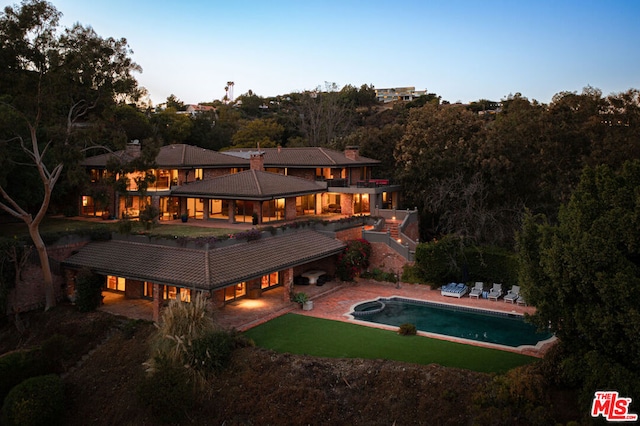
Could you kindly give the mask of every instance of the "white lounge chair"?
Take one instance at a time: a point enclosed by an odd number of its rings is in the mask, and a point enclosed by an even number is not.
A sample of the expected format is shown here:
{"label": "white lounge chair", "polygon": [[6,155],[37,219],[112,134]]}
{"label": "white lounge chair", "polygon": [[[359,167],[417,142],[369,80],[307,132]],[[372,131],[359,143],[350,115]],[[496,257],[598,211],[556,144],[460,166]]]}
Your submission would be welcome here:
{"label": "white lounge chair", "polygon": [[489,300],[493,300],[497,301],[498,298],[503,294],[502,291],[502,284],[497,283],[493,283],[493,286],[489,293],[488,298]]}
{"label": "white lounge chair", "polygon": [[474,286],[471,290],[468,297],[473,297],[478,298],[483,295],[482,294],[484,290],[484,283],[482,282],[476,282]]}
{"label": "white lounge chair", "polygon": [[521,294],[516,300],[517,305],[520,305],[527,306],[527,304],[525,299]]}
{"label": "white lounge chair", "polygon": [[516,303],[517,299],[518,299],[520,290],[519,286],[515,285],[512,286],[512,287],[504,297],[504,302]]}

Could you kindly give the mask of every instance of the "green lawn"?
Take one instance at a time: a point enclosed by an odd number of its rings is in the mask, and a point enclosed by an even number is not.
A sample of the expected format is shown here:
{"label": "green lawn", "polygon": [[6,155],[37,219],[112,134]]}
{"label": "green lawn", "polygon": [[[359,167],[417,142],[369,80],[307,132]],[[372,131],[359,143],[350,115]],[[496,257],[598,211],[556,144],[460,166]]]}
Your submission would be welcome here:
{"label": "green lawn", "polygon": [[[106,228],[112,231],[118,231],[118,223],[113,221],[85,221],[54,217],[48,217],[41,223],[40,230],[42,234],[46,234],[83,232],[88,232],[93,229],[99,229]],[[240,232],[236,229],[199,227],[186,224],[168,224],[166,225],[158,225],[148,231],[150,235],[161,236],[193,237],[208,236],[215,236],[233,234]],[[8,237],[29,235],[26,225],[22,222],[16,223],[0,224],[0,235]],[[143,225],[135,220],[132,232],[144,231]]]}
{"label": "green lawn", "polygon": [[534,362],[536,358],[509,352],[417,336],[400,336],[396,332],[347,323],[293,314],[287,314],[249,330],[245,334],[259,346],[281,352],[336,358],[354,358],[387,359],[422,364],[436,363],[443,366],[461,368],[481,372],[503,373],[515,367]]}

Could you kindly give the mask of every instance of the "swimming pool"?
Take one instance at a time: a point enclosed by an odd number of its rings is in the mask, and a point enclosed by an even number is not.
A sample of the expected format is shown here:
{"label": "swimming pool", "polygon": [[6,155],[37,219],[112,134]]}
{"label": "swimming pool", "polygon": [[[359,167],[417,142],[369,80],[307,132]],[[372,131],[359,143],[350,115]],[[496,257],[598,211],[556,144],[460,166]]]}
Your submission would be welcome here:
{"label": "swimming pool", "polygon": [[405,323],[412,323],[421,331],[482,342],[513,347],[528,345],[534,346],[552,337],[552,333],[538,333],[535,326],[525,322],[521,315],[481,310],[472,308],[455,306],[418,300],[393,297],[391,298],[380,298],[374,301],[363,302],[355,306],[351,314],[356,319],[369,322],[394,326],[399,326]]}

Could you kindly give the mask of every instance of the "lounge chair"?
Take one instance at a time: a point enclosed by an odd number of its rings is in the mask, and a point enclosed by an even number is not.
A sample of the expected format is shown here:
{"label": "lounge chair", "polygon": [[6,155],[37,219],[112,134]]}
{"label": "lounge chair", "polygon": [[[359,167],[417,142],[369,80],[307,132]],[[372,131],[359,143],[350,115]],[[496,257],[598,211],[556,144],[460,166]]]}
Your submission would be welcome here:
{"label": "lounge chair", "polygon": [[482,294],[484,290],[484,283],[482,282],[476,282],[474,286],[471,290],[468,297],[473,297],[478,298],[483,295]]}
{"label": "lounge chair", "polygon": [[526,306],[527,304],[525,299],[521,294],[516,300],[517,305],[521,305]]}
{"label": "lounge chair", "polygon": [[441,287],[441,295],[455,297],[460,298],[466,294],[468,290],[468,286],[463,283],[450,283]]}
{"label": "lounge chair", "polygon": [[512,304],[516,302],[519,296],[520,289],[518,285],[513,285],[512,287],[504,297],[505,304],[507,302],[513,303]]}
{"label": "lounge chair", "polygon": [[493,283],[493,286],[489,293],[488,298],[490,300],[494,299],[493,300],[497,301],[497,300],[502,294],[502,285],[497,283]]}

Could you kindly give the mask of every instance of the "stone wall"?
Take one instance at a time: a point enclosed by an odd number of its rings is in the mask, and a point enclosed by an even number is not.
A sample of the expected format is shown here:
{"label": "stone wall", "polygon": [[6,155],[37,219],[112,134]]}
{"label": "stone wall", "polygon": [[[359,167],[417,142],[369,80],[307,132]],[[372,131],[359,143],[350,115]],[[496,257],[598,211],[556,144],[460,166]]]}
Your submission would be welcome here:
{"label": "stone wall", "polygon": [[[31,255],[21,274],[21,278],[14,289],[10,290],[8,300],[7,313],[23,312],[41,308],[45,306],[45,297],[42,271],[35,247],[33,248]],[[67,279],[63,275],[64,273],[59,266],[59,262],[67,258],[75,251],[87,244],[89,240],[80,240],[82,241],[69,242],[65,244],[52,246],[47,248],[53,274],[53,278],[54,292],[56,300],[60,301],[68,297],[67,290]]]}
{"label": "stone wall", "polygon": [[377,268],[385,272],[397,272],[402,273],[405,264],[414,264],[408,261],[387,245],[383,243],[372,243],[372,253],[369,270]]}

